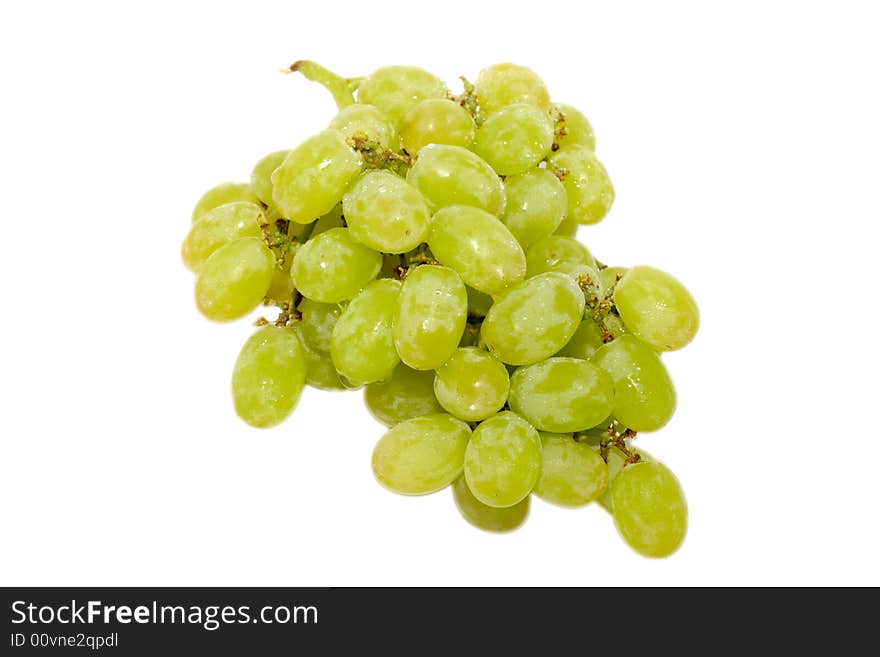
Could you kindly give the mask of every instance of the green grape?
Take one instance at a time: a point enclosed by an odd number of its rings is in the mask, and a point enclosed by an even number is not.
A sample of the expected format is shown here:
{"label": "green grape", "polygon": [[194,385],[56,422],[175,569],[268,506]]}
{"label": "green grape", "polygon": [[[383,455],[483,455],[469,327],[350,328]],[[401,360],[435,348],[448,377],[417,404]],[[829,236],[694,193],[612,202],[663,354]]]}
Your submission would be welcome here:
{"label": "green grape", "polygon": [[276,257],[276,265],[273,274],[272,281],[264,297],[279,304],[283,303],[292,304],[295,290],[291,276],[290,271],[295,254],[298,249],[301,245],[295,242],[292,242],[283,260],[279,262]]}
{"label": "green grape", "polygon": [[565,134],[561,136],[557,136],[556,143],[559,147],[564,147],[576,144],[580,144],[594,151],[595,149],[595,138],[592,127],[585,115],[574,107],[566,104],[557,104],[556,106],[560,116],[560,121],[565,130]]}
{"label": "green grape", "polygon": [[651,557],[667,557],[676,551],[683,541],[687,530],[687,504],[679,481],[667,467],[658,462],[640,462],[626,467],[615,477],[611,489],[612,511],[616,527],[626,542],[641,555]]}
{"label": "green grape", "polygon": [[259,305],[270,286],[275,269],[275,259],[270,249],[258,238],[246,237],[232,241],[216,250],[201,267],[196,281],[195,296],[198,309],[206,317],[214,321],[228,321],[242,317]]}
{"label": "green grape", "polygon": [[461,105],[445,98],[430,98],[420,102],[412,108],[404,118],[401,128],[402,147],[411,155],[415,155],[420,149],[429,144],[441,144],[457,146],[470,149],[473,145],[476,129],[473,118]]}
{"label": "green grape", "polygon": [[244,345],[233,368],[232,390],[235,409],[239,417],[253,427],[266,428],[279,424],[292,412],[300,397],[306,379],[306,364],[302,348],[295,332],[291,328],[268,325],[256,331]]}
{"label": "green grape", "polygon": [[372,465],[375,477],[380,483],[394,492],[407,495],[420,495],[435,492],[449,485],[461,475],[467,445],[471,435],[469,426],[447,414],[431,414],[407,420],[391,428],[377,443],[372,456]]}
{"label": "green grape", "polygon": [[344,390],[350,387],[342,379],[336,370],[329,355],[325,353],[321,353],[310,348],[300,336],[306,367],[306,384],[316,389],[332,391],[337,390]]}
{"label": "green grape", "polygon": [[547,272],[521,282],[496,300],[486,317],[481,328],[482,338],[492,353],[503,362],[514,365],[530,365],[551,356],[568,343],[579,326],[585,307],[584,295],[574,281],[563,273]]}
{"label": "green grape", "polygon": [[483,69],[479,74],[475,84],[475,88],[481,112],[485,115],[491,114],[512,103],[528,103],[547,110],[550,106],[549,93],[544,83],[538,75],[529,68],[509,63],[501,63]]}
{"label": "green grape", "polygon": [[470,422],[482,420],[500,411],[507,401],[510,383],[508,373],[504,365],[487,352],[474,347],[458,348],[449,359],[437,370],[433,388],[436,398],[445,410],[459,419]]}
{"label": "green grape", "polygon": [[425,241],[430,225],[430,214],[424,198],[420,192],[400,177],[388,171],[372,171],[363,175],[343,199],[343,211],[352,238],[377,251],[396,254],[410,251]]}
{"label": "green grape", "polygon": [[322,303],[309,299],[304,299],[298,306],[301,316],[301,327],[304,344],[315,351],[326,354],[330,352],[331,337],[334,328],[343,310],[339,304],[332,304]]}
{"label": "green grape", "polygon": [[383,259],[380,254],[357,242],[352,238],[346,228],[332,228],[310,239],[297,252],[292,265],[292,277],[297,288],[306,298],[325,303],[336,303],[350,299],[378,274]]}
{"label": "green grape", "polygon": [[535,169],[516,175],[507,177],[505,181],[506,202],[506,212],[502,220],[525,250],[536,242],[551,235],[562,221],[567,209],[566,193],[562,183],[547,169]]}
{"label": "green grape", "polygon": [[598,272],[600,277],[603,290],[607,290],[613,288],[628,270],[626,267],[615,266],[613,267],[606,267]]}
{"label": "green grape", "polygon": [[453,483],[452,488],[454,500],[457,507],[464,519],[474,526],[485,531],[502,533],[511,531],[522,525],[528,516],[530,505],[530,497],[528,496],[513,506],[501,508],[492,507],[484,504],[475,497],[468,487],[465,477],[461,477]]}
{"label": "green grape", "polygon": [[259,204],[260,200],[255,194],[249,183],[236,183],[228,182],[215,186],[204,193],[195,206],[192,213],[192,222],[194,223],[209,211],[221,205],[232,202],[243,201]]}
{"label": "green grape", "polygon": [[[341,203],[334,207],[331,211],[323,215],[310,225],[311,229],[309,236],[309,240],[333,228],[344,228],[346,225],[343,215],[343,207]],[[296,227],[297,224],[290,224]]]}
{"label": "green grape", "polygon": [[450,206],[435,213],[428,239],[429,246],[436,260],[456,271],[467,285],[487,294],[496,294],[524,278],[526,267],[525,256],[517,241],[504,224],[488,212],[470,206]]}
{"label": "green grape", "polygon": [[347,139],[351,140],[356,136],[362,139],[366,139],[377,144],[380,149],[389,149],[395,152],[399,147],[399,140],[396,129],[387,116],[380,110],[372,105],[362,104],[353,104],[341,109],[327,127],[340,131]]}
{"label": "green grape", "polygon": [[468,302],[468,314],[475,317],[485,317],[493,303],[492,297],[469,286],[466,287]]}
{"label": "green grape", "polygon": [[221,205],[203,214],[201,218],[193,224],[182,246],[181,255],[185,265],[193,272],[197,272],[208,257],[221,246],[241,237],[261,237],[260,221],[263,211],[261,206],[250,202],[240,201]]}
{"label": "green grape", "polygon": [[394,370],[390,378],[384,381],[372,383],[365,387],[364,400],[369,411],[378,421],[388,426],[393,426],[415,417],[445,412],[436,399],[433,386],[434,376],[433,372],[415,370],[401,363]]}
{"label": "green grape", "polygon": [[614,202],[615,192],[607,172],[592,150],[582,145],[575,144],[561,149],[549,157],[549,164],[552,168],[566,171],[562,181],[567,193],[568,207],[568,217],[581,224],[596,224],[604,218]]}
{"label": "green grape", "polygon": [[542,447],[542,473],[534,489],[534,493],[548,502],[562,506],[570,507],[583,506],[599,498],[605,491],[608,485],[608,468],[602,457],[587,444],[576,442],[570,434],[562,434],[540,432]]}
{"label": "green grape", "polygon": [[692,341],[699,327],[699,310],[692,296],[680,282],[669,274],[649,266],[638,266],[629,269],[624,278],[617,284],[614,294],[614,302],[627,329],[640,339],[659,351],[668,351],[680,349]]}
{"label": "green grape", "polygon": [[566,345],[556,353],[557,356],[571,357],[586,360],[591,359],[597,350],[604,344],[602,327],[594,320],[588,317],[581,322],[574,334]]}
{"label": "green grape", "polygon": [[585,430],[597,425],[610,415],[614,406],[614,384],[610,376],[602,369],[587,361],[566,357],[553,357],[529,366],[518,368],[511,377],[509,403],[511,409],[519,414],[539,430],[561,433]]}
{"label": "green grape", "polygon": [[493,507],[510,507],[520,502],[528,496],[540,476],[541,466],[541,442],[537,430],[514,412],[504,411],[484,420],[475,430],[465,452],[464,471],[469,489],[480,502]]}
{"label": "green grape", "polygon": [[257,162],[252,171],[251,178],[251,185],[254,192],[261,202],[267,205],[272,205],[273,201],[273,187],[271,177],[274,170],[280,166],[290,152],[290,150],[280,150],[271,153],[265,156]]}
{"label": "green grape", "polygon": [[441,366],[455,351],[462,337],[467,317],[467,296],[465,287],[457,273],[448,267],[432,265],[422,265],[409,270],[404,281],[395,311],[393,333],[395,346],[402,361],[414,369],[431,370]]}
{"label": "green grape", "polygon": [[339,318],[332,332],[330,354],[337,371],[355,384],[363,384],[387,379],[400,361],[394,347],[392,336],[392,320],[400,290],[400,283],[391,279],[381,279],[371,283],[352,299]]}
{"label": "green grape", "polygon": [[580,226],[578,223],[571,218],[566,216],[556,229],[553,234],[566,237],[573,238],[575,237]]}
{"label": "green grape", "polygon": [[[627,331],[622,321],[618,315],[610,313],[601,318],[601,323],[606,332],[610,334],[610,338],[614,339],[626,333]],[[606,341],[609,341],[606,337]]]}
{"label": "green grape", "polygon": [[490,116],[478,129],[473,150],[481,157],[500,175],[511,175],[525,172],[535,166],[549,154],[554,140],[554,125],[547,112],[527,103],[516,103],[502,108]]}
{"label": "green grape", "polygon": [[526,251],[527,277],[550,271],[558,271],[560,265],[567,263],[576,264],[586,264],[596,269],[596,262],[588,249],[580,242],[572,238],[559,235],[551,235],[536,242]]}
{"label": "green grape", "polygon": [[329,212],[339,203],[350,184],[361,171],[362,156],[347,145],[342,132],[327,129],[308,139],[291,151],[282,163],[271,175],[273,190],[273,204],[286,219],[301,224],[309,223]]}
{"label": "green grape", "polygon": [[676,396],[672,382],[660,358],[651,348],[630,335],[624,334],[599,348],[591,361],[609,373],[615,384],[614,417],[625,426],[635,431],[653,432],[665,425],[673,415],[676,404]]}
{"label": "green grape", "polygon": [[[608,474],[608,486],[603,494],[598,500],[599,503],[607,512],[612,513],[611,498],[611,490],[615,479],[627,464],[628,458],[616,445],[610,445],[605,452]],[[632,445],[628,445],[629,451],[639,454],[640,462],[649,462],[654,460],[645,450],[635,449]],[[593,449],[599,451],[599,447],[593,444]]]}
{"label": "green grape", "polygon": [[604,298],[604,291],[601,285],[601,279],[597,269],[588,264],[580,263],[562,262],[554,267],[553,271],[565,274],[571,278],[579,287],[583,292],[589,308],[593,308],[596,304]]}
{"label": "green grape", "polygon": [[400,125],[408,112],[420,102],[429,98],[446,98],[447,89],[443,81],[432,74],[420,68],[409,66],[390,66],[378,69],[361,82],[358,91],[358,102],[373,105],[383,112],[396,126]]}
{"label": "green grape", "polygon": [[502,216],[505,206],[505,197],[503,185],[492,168],[477,155],[462,147],[439,144],[430,144],[420,150],[414,164],[407,174],[407,180],[423,194],[431,208],[435,211],[452,205],[467,205],[482,209],[496,216]]}

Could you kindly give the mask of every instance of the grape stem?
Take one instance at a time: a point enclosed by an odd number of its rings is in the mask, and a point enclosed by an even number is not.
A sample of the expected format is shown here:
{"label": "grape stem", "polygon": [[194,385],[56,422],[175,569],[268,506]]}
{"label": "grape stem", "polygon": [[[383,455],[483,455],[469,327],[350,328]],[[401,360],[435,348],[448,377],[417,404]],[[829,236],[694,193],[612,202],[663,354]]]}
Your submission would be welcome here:
{"label": "grape stem", "polygon": [[307,79],[322,85],[330,92],[339,110],[354,104],[353,91],[357,89],[363,78],[356,78],[346,79],[316,63],[308,60],[298,60],[282,71],[286,73],[300,72]]}
{"label": "grape stem", "polygon": [[461,105],[472,117],[476,126],[479,127],[484,121],[484,117],[479,113],[478,100],[475,87],[466,77],[460,76],[463,86],[463,93],[457,96],[449,94],[449,99]]}
{"label": "grape stem", "polygon": [[372,140],[363,132],[355,132],[348,141],[350,146],[362,155],[365,168],[387,169],[404,177],[407,171],[412,165],[414,160],[411,156],[384,148],[378,143]]}
{"label": "grape stem", "polygon": [[568,134],[568,130],[564,113],[554,106],[551,110],[551,117],[554,121],[554,141],[551,148],[553,152],[558,151],[560,147],[560,141]]}

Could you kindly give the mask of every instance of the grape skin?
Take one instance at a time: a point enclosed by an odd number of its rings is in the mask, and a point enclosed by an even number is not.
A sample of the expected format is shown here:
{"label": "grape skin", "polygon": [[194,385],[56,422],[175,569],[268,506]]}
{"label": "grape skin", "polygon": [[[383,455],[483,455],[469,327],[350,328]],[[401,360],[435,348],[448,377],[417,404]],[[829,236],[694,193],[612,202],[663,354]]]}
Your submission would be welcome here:
{"label": "grape skin", "polygon": [[365,387],[364,394],[365,403],[369,411],[378,421],[387,426],[394,426],[404,421],[424,415],[443,413],[444,409],[437,400],[434,393],[434,372],[414,370],[401,362],[394,370],[390,378],[384,381],[369,384]]}
{"label": "grape skin", "polygon": [[327,304],[318,302],[311,299],[304,299],[297,308],[301,314],[301,331],[303,340],[308,347],[320,353],[329,354],[332,332],[344,308],[339,304]]}
{"label": "grape skin", "polygon": [[576,442],[570,434],[561,434],[540,432],[542,447],[542,473],[534,489],[534,494],[548,502],[567,507],[583,506],[599,498],[605,491],[608,485],[608,468],[602,457],[587,444]]}
{"label": "grape skin", "polygon": [[550,96],[545,84],[537,74],[527,67],[509,63],[501,63],[482,69],[479,74],[475,84],[475,88],[481,112],[488,115],[504,107],[514,103],[528,103],[545,109],[550,107]]}
{"label": "grape skin", "polygon": [[563,147],[575,144],[582,145],[595,152],[595,138],[593,129],[586,116],[574,107],[566,104],[557,104],[556,107],[564,121],[566,131],[565,135],[557,138],[556,142],[559,147]]}
{"label": "grape skin", "polygon": [[216,250],[203,264],[196,279],[195,294],[197,308],[207,318],[218,322],[234,320],[244,316],[260,304],[271,284],[275,269],[275,258],[269,248],[258,238],[246,237],[232,241]]}
{"label": "grape skin", "polygon": [[203,214],[192,226],[182,246],[181,255],[185,265],[193,272],[198,272],[203,263],[212,253],[225,244],[242,237],[261,237],[260,219],[263,211],[261,206],[247,201],[237,201],[221,205]]}
{"label": "grape skin", "polygon": [[507,400],[510,386],[509,375],[504,365],[487,352],[473,347],[460,348],[437,370],[433,388],[436,398],[446,411],[458,418],[470,422],[482,420],[501,410]]}
{"label": "grape skin", "polygon": [[251,186],[255,194],[263,204],[270,205],[273,203],[273,187],[271,177],[274,170],[279,167],[291,151],[289,150],[280,150],[268,154],[259,160],[252,170],[251,179]]}
{"label": "grape skin", "polygon": [[244,201],[258,204],[260,200],[256,195],[249,183],[239,183],[227,182],[218,185],[206,191],[196,204],[192,213],[192,222],[194,223],[210,210],[227,203],[239,201]]}
{"label": "grape skin", "polygon": [[408,171],[406,179],[423,194],[432,210],[436,211],[450,206],[465,205],[479,208],[498,217],[503,215],[505,207],[505,195],[503,185],[491,167],[476,154],[462,147],[439,144],[430,144],[421,149],[413,165]]}
{"label": "grape skin", "polygon": [[444,144],[470,149],[473,145],[476,133],[476,126],[470,114],[457,103],[447,99],[434,98],[424,100],[413,107],[406,116],[401,127],[402,146],[409,154],[414,155],[429,144]]}
{"label": "grape skin", "polygon": [[606,216],[614,201],[615,191],[605,168],[595,155],[592,150],[583,145],[575,144],[561,149],[549,157],[549,163],[554,169],[566,171],[562,181],[567,193],[569,217],[580,224],[596,224]]}
{"label": "grape skin", "polygon": [[399,126],[408,112],[421,101],[430,98],[445,98],[448,90],[442,80],[421,68],[409,66],[388,66],[376,70],[362,81],[358,90],[358,102],[373,105],[383,112],[395,126]]}
{"label": "grape skin", "polygon": [[549,154],[554,140],[554,132],[553,123],[547,113],[528,103],[517,103],[502,108],[487,119],[478,129],[473,150],[482,158],[500,175],[506,176],[525,172],[535,166]]}
{"label": "grape skin", "polygon": [[555,231],[563,220],[567,209],[567,201],[565,189],[556,176],[546,169],[536,169],[511,176],[505,179],[506,209],[503,221],[524,249],[549,236]]}
{"label": "grape skin", "polygon": [[527,271],[526,276],[530,278],[538,274],[550,271],[558,271],[561,264],[585,264],[596,269],[596,261],[586,246],[572,238],[559,235],[551,235],[538,241],[531,246],[526,253]]}
{"label": "grape skin", "polygon": [[291,272],[296,287],[306,298],[325,303],[338,303],[352,298],[370,281],[376,277],[382,265],[382,258],[380,254],[357,242],[351,236],[347,228],[331,228],[306,242],[295,255]]}
{"label": "grape skin", "polygon": [[352,104],[340,110],[336,116],[331,121],[328,128],[338,130],[349,140],[355,137],[365,138],[377,144],[379,148],[397,150],[399,141],[396,129],[387,116],[380,110],[372,105],[364,104]]}
{"label": "grape skin", "polygon": [[468,487],[465,477],[459,477],[452,486],[454,502],[463,518],[472,525],[484,531],[496,533],[510,532],[522,525],[527,518],[530,507],[530,497],[528,496],[513,506],[501,508],[492,507],[482,503],[475,497]]}

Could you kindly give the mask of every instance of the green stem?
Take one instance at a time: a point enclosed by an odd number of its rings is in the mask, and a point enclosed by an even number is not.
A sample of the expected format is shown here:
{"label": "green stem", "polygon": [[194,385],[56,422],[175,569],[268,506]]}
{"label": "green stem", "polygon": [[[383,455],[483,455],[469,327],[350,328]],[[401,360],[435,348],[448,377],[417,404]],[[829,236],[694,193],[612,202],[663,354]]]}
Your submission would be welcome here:
{"label": "green stem", "polygon": [[[298,72],[311,81],[321,84],[331,93],[338,108],[342,109],[354,103],[353,90],[351,86],[352,80],[347,80],[312,61],[300,60],[290,65],[288,72]],[[355,79],[358,85],[361,80]]]}

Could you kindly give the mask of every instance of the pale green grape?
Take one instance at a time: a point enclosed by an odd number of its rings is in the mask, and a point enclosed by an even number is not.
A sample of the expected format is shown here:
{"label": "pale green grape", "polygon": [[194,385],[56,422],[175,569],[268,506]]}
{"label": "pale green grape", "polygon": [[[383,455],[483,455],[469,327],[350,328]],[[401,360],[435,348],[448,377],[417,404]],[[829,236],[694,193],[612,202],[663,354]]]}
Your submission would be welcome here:
{"label": "pale green grape", "polygon": [[[343,207],[341,203],[334,207],[331,211],[323,215],[310,225],[311,229],[308,239],[312,239],[325,232],[333,228],[342,228],[346,226],[343,216]],[[297,226],[297,224],[290,224],[293,226]]]}
{"label": "pale green grape", "polygon": [[420,68],[409,66],[390,66],[378,69],[361,82],[358,91],[358,102],[376,106],[398,127],[408,112],[420,102],[429,98],[446,98],[447,89],[443,81],[427,71]]}
{"label": "pale green grape", "polygon": [[297,289],[307,298],[325,303],[337,303],[351,298],[378,274],[383,259],[380,254],[357,242],[352,238],[346,228],[332,228],[310,239],[297,251],[292,268],[292,276]]}
{"label": "pale green grape", "polygon": [[555,355],[577,358],[584,360],[588,360],[592,358],[596,351],[604,344],[602,327],[594,320],[589,317],[582,321],[569,342]]}
{"label": "pale green grape", "polygon": [[617,285],[618,279],[622,279],[623,275],[629,270],[625,267],[616,266],[612,267],[606,267],[599,271],[600,278],[603,289],[608,290]]}
{"label": "pale green grape", "polygon": [[362,104],[353,104],[341,109],[327,127],[340,131],[347,139],[351,140],[356,136],[374,142],[381,149],[399,150],[399,139],[395,127],[386,115],[380,110],[372,105]]}
{"label": "pale green grape", "polygon": [[623,279],[617,284],[614,294],[614,300],[621,318],[629,331],[655,349],[662,351],[668,351],[680,349],[692,341],[699,327],[699,310],[692,296],[680,282],[669,274],[653,267],[639,266],[629,269]]}
{"label": "pale green grape", "polygon": [[291,221],[302,224],[309,223],[332,210],[342,199],[345,192],[361,170],[362,156],[347,145],[342,132],[327,129],[308,139],[291,151],[282,163],[270,176],[273,187],[273,204],[284,217]]}
{"label": "pale green grape", "polygon": [[478,129],[473,150],[481,157],[500,175],[511,175],[525,172],[535,166],[549,154],[553,143],[554,135],[553,122],[546,111],[527,103],[517,103],[503,107],[489,117]]}
{"label": "pale green grape", "polygon": [[464,471],[469,489],[480,502],[493,507],[510,507],[520,502],[528,496],[540,476],[541,466],[541,442],[537,430],[514,412],[504,411],[485,420],[475,430],[465,452]]}
{"label": "pale green grape", "polygon": [[542,447],[542,472],[533,492],[543,499],[554,504],[568,507],[583,506],[599,498],[608,486],[608,468],[602,457],[587,444],[576,442],[570,434],[559,434],[540,432]]}
{"label": "pale green grape", "polygon": [[240,353],[234,367],[232,381],[232,390],[235,408],[239,417],[252,426],[266,428],[279,424],[292,412],[300,397],[306,378],[306,364],[302,348],[294,330],[267,325],[257,330],[245,344]]}
{"label": "pale green grape", "polygon": [[514,103],[528,103],[547,110],[550,105],[549,93],[544,83],[536,73],[529,68],[509,63],[502,63],[485,68],[479,73],[475,86],[480,109],[483,114],[488,115]]}
{"label": "pale green grape", "polygon": [[616,338],[628,332],[619,316],[613,313],[609,313],[600,320],[603,327],[610,335],[612,339]]}
{"label": "pale green grape", "polygon": [[275,269],[275,259],[270,249],[258,238],[246,237],[229,242],[215,251],[201,266],[196,282],[195,296],[198,309],[207,318],[216,321],[228,321],[242,317],[259,305],[271,284]]}
{"label": "pale green grape", "polygon": [[687,529],[687,504],[679,481],[667,467],[658,462],[640,462],[624,468],[614,479],[611,489],[612,511],[616,527],[626,542],[641,555],[651,557],[666,557],[675,552],[683,542]]}
{"label": "pale green grape", "polygon": [[469,286],[466,286],[468,301],[468,314],[477,317],[485,317],[493,303],[492,297]]}
{"label": "pale green grape", "polygon": [[578,231],[580,224],[570,217],[566,216],[556,229],[553,234],[573,238],[575,237]]}
{"label": "pale green grape", "polygon": [[282,262],[276,258],[276,265],[273,274],[272,281],[265,295],[266,299],[274,301],[278,303],[292,303],[295,292],[295,288],[291,276],[290,271],[295,254],[301,245],[298,243],[292,242]]}
{"label": "pale green grape", "polygon": [[420,150],[415,162],[407,174],[407,180],[423,194],[431,208],[435,211],[452,205],[467,205],[482,209],[496,216],[502,216],[505,206],[505,197],[503,185],[492,168],[477,155],[462,147],[442,144],[430,144]]}
{"label": "pale green grape", "polygon": [[415,155],[420,149],[429,144],[443,144],[471,148],[476,134],[476,127],[473,119],[469,113],[457,103],[443,98],[430,98],[422,101],[413,107],[404,118],[401,128],[402,147],[411,155]]}
{"label": "pale green grape", "polygon": [[334,328],[343,310],[339,304],[320,303],[311,299],[304,299],[298,306],[301,316],[301,328],[303,341],[307,346],[316,351],[325,354],[330,352],[331,337]]}
{"label": "pale green grape", "polygon": [[192,214],[192,222],[196,221],[209,211],[221,205],[238,201],[244,201],[258,204],[260,201],[249,183],[238,183],[228,182],[217,185],[205,192],[194,208]]}
{"label": "pale green grape", "polygon": [[503,364],[486,351],[473,347],[457,349],[449,359],[437,370],[433,388],[436,398],[446,411],[458,418],[470,422],[482,420],[501,410],[507,400],[510,384],[508,372]]}
{"label": "pale green grape", "polygon": [[482,339],[493,354],[503,362],[514,365],[525,365],[532,364],[551,356],[568,343],[579,326],[585,307],[584,295],[574,281],[563,273],[547,272],[528,279],[518,284],[497,299],[484,320],[481,331]]}
{"label": "pale green grape", "polygon": [[261,206],[251,202],[239,201],[221,205],[203,214],[192,226],[182,246],[181,255],[185,265],[193,272],[197,272],[204,262],[212,253],[225,244],[242,237],[261,237],[260,219],[263,211]]}
{"label": "pale green grape", "polygon": [[372,455],[372,465],[375,476],[380,483],[394,492],[409,495],[420,495],[435,492],[449,485],[461,475],[465,452],[471,433],[470,428],[463,422],[445,414],[433,414],[407,420],[390,429],[378,442]]}
{"label": "pale green grape", "polygon": [[615,192],[607,172],[592,150],[585,146],[575,144],[561,149],[549,157],[550,166],[556,169],[565,169],[565,174],[562,181],[567,193],[568,207],[568,217],[581,224],[595,224],[604,218],[614,202]]}
{"label": "pale green grape", "polygon": [[365,387],[364,400],[369,411],[378,421],[388,426],[393,426],[410,419],[424,415],[443,413],[443,409],[436,399],[433,386],[434,376],[433,372],[415,370],[401,363],[394,370],[390,378],[384,381],[372,383]]}
{"label": "pale green grape", "polygon": [[595,136],[591,125],[585,115],[572,106],[564,104],[557,104],[556,106],[560,114],[561,122],[565,129],[565,134],[556,138],[556,144],[561,147],[577,144],[583,145],[591,150],[595,151]]}
{"label": "pale green grape", "polygon": [[[605,491],[598,501],[601,506],[608,512],[612,512],[611,490],[615,479],[627,464],[627,455],[622,452],[617,446],[610,445],[605,452],[608,474],[608,480],[609,484]],[[643,450],[634,448],[632,445],[627,445],[629,451],[639,454],[640,462],[649,462],[655,460],[648,453]],[[593,449],[599,452],[599,446],[593,445]]]}
{"label": "pale green grape", "polygon": [[536,169],[516,175],[507,177],[505,181],[506,202],[506,210],[503,221],[525,250],[536,242],[551,235],[557,228],[564,218],[567,208],[566,192],[558,178],[546,169]]}
{"label": "pale green grape", "polygon": [[400,283],[391,279],[381,279],[371,283],[352,299],[337,321],[332,331],[330,354],[337,371],[355,384],[363,384],[387,379],[400,361],[394,347],[392,335],[392,320],[400,290]]}
{"label": "pale green grape", "polygon": [[425,241],[430,225],[430,215],[425,199],[419,191],[399,176],[387,171],[372,171],[363,175],[343,199],[343,212],[352,237],[366,246],[384,253],[406,253]]}
{"label": "pale green grape", "polygon": [[402,361],[414,369],[432,370],[442,365],[455,351],[462,337],[467,317],[467,294],[459,274],[447,267],[432,265],[422,265],[409,270],[404,281],[395,311],[393,333],[395,346]]}
{"label": "pale green grape", "polygon": [[273,188],[271,176],[275,169],[280,166],[290,152],[290,150],[280,150],[271,153],[265,156],[257,162],[252,171],[251,178],[251,185],[254,192],[261,202],[267,205],[272,205],[273,201]]}
{"label": "pale green grape", "polygon": [[587,361],[566,357],[553,357],[529,366],[518,368],[511,377],[509,403],[511,409],[519,414],[539,430],[561,433],[585,430],[597,425],[610,415],[614,406],[614,384],[610,376],[602,369]]}
{"label": "pale green grape", "polygon": [[654,431],[665,425],[673,415],[676,404],[675,390],[665,367],[657,354],[648,346],[629,334],[624,334],[599,348],[591,361],[610,374],[615,386],[614,415],[623,425],[635,431]]}
{"label": "pale green grape", "polygon": [[513,506],[501,508],[492,507],[484,504],[475,497],[468,487],[465,477],[459,477],[452,486],[454,501],[460,513],[469,523],[478,528],[486,531],[499,533],[512,531],[522,525],[528,516],[530,505],[530,497],[528,496]]}
{"label": "pale green grape", "polygon": [[567,263],[576,264],[586,264],[596,269],[595,260],[589,250],[580,242],[572,238],[559,235],[551,235],[534,243],[526,252],[527,272],[527,277],[550,271],[558,271],[560,265]]}
{"label": "pale green grape", "polygon": [[344,390],[350,388],[337,372],[329,354],[318,352],[309,347],[304,341],[300,330],[299,335],[306,364],[306,384],[314,388],[324,390]]}
{"label": "pale green grape", "polygon": [[526,267],[525,255],[513,235],[496,217],[478,208],[466,206],[450,206],[439,211],[434,216],[427,243],[438,261],[456,271],[467,285],[487,294],[496,294],[524,278]]}

